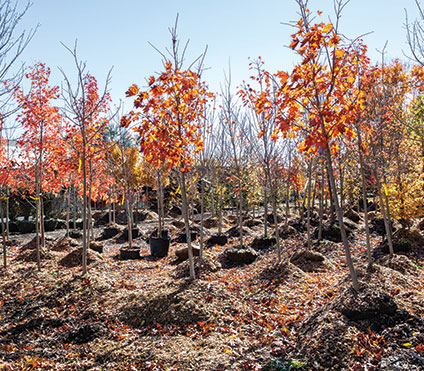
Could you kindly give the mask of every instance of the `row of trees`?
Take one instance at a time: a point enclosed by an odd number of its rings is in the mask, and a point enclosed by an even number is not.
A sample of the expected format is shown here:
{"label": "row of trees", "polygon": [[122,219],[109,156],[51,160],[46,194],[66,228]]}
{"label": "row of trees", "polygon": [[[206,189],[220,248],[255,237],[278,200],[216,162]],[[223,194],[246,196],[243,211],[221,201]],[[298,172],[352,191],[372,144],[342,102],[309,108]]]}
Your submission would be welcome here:
{"label": "row of trees", "polygon": [[[368,192],[378,197],[391,253],[393,254],[391,220],[421,217],[424,211],[424,157],[423,104],[424,70],[421,64],[407,65],[397,61],[372,65],[366,54],[366,47],[360,39],[350,41],[339,33],[339,22],[344,1],[336,1],[335,22],[329,23],[315,21],[321,14],[314,15],[308,10],[307,1],[298,0],[301,18],[296,24],[290,47],[298,57],[299,62],[292,71],[269,72],[260,58],[250,63],[253,74],[251,81],[242,83],[235,95],[229,74],[220,95],[213,94],[202,80],[204,52],[188,68],[184,64],[187,45],[180,49],[176,25],[171,30],[171,47],[167,55],[163,54],[163,72],[149,78],[146,87],[131,86],[125,94],[133,99],[134,110],[122,115],[119,109],[112,111],[108,91],[109,75],[102,91],[77,57],[76,48],[69,50],[76,65],[76,85],[63,70],[63,91],[49,85],[50,69],[39,62],[25,75],[32,86],[27,94],[17,84],[7,83],[20,109],[17,119],[24,131],[19,140],[19,159],[8,157],[6,142],[2,142],[1,153],[3,166],[1,177],[5,200],[10,192],[30,191],[36,210],[36,234],[42,233],[42,194],[64,192],[69,201],[73,190],[77,190],[83,201],[83,274],[87,272],[86,253],[90,237],[91,215],[91,200],[100,199],[126,205],[130,246],[132,242],[132,205],[143,186],[154,187],[158,196],[159,237],[163,229],[164,211],[163,186],[173,177],[179,184],[175,196],[181,200],[188,246],[191,278],[195,278],[190,232],[190,213],[197,199],[203,216],[206,207],[219,217],[219,234],[222,226],[222,209],[229,198],[237,205],[240,245],[244,243],[242,224],[244,212],[263,206],[267,219],[269,204],[274,218],[277,257],[280,262],[283,252],[280,246],[278,218],[283,208],[286,224],[290,214],[290,198],[295,197],[301,217],[306,219],[308,244],[311,248],[311,221],[317,198],[319,213],[319,238],[322,230],[324,209],[329,200],[331,217],[339,224],[346,258],[355,290],[359,288],[343,221],[343,213],[361,197],[364,205],[369,263],[371,256],[367,211]],[[264,236],[269,236],[268,223],[264,222]],[[63,104],[61,110],[54,105],[60,100]]]}

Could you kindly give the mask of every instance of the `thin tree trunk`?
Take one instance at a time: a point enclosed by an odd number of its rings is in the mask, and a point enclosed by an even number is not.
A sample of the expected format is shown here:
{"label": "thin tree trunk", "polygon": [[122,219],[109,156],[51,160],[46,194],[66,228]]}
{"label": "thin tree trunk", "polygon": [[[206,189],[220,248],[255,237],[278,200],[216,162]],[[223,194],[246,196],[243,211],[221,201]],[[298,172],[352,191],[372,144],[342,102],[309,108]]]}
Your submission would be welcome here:
{"label": "thin tree trunk", "polygon": [[222,216],[223,208],[223,188],[221,185],[220,190],[218,214],[218,235],[220,235],[222,234],[222,230],[223,214]]}
{"label": "thin tree trunk", "polygon": [[382,187],[377,170],[375,168],[375,175],[377,183],[379,202],[380,200],[380,206],[384,222],[386,233],[388,243],[389,247],[389,252],[392,257],[394,255],[394,253],[391,230],[389,223],[387,214],[385,208],[385,203],[383,199],[382,192]]}
{"label": "thin tree trunk", "polygon": [[240,181],[239,183],[239,235],[240,247],[243,247],[243,232],[242,228],[243,220],[243,203],[242,188],[241,190],[242,185]]}
{"label": "thin tree trunk", "polygon": [[72,185],[73,195],[73,199],[74,203],[73,208],[73,230],[76,230],[76,226],[77,212],[77,197],[76,193],[75,184]]}
{"label": "thin tree trunk", "polygon": [[130,195],[128,189],[126,192],[126,208],[127,218],[128,236],[128,240],[129,248],[131,249],[133,244],[132,237],[132,227],[133,229],[132,222],[132,215],[130,205]]}
{"label": "thin tree trunk", "polygon": [[307,246],[310,251],[311,249],[311,227],[310,223],[311,217],[310,209],[311,209],[310,203],[311,195],[312,172],[312,170],[313,160],[312,158],[309,162],[308,167],[308,176],[307,197]]}
{"label": "thin tree trunk", "polygon": [[3,203],[1,199],[0,201],[0,213],[1,221],[2,237],[3,257],[3,265],[6,270],[7,267],[7,251],[6,244],[5,227],[4,216]]}
{"label": "thin tree trunk", "polygon": [[185,172],[180,172],[181,185],[180,185],[182,198],[183,214],[185,226],[186,237],[188,248],[189,267],[190,275],[190,279],[193,280],[196,278],[195,275],[194,262],[193,257],[193,253],[191,241],[191,236],[189,223],[187,199],[185,180]]}
{"label": "thin tree trunk", "polygon": [[[40,222],[41,240],[41,248],[45,248],[45,238],[44,213],[44,204],[43,200],[40,194]],[[40,192],[41,194],[41,191]]]}
{"label": "thin tree trunk", "polygon": [[200,226],[200,249],[199,256],[202,257],[203,257],[203,249],[204,229],[203,225],[204,221],[204,186],[203,171],[201,174],[202,176],[200,181],[201,183],[201,207]]}
{"label": "thin tree trunk", "polygon": [[162,189],[161,174],[158,170],[158,185],[157,189],[158,195],[157,199],[158,205],[158,237],[160,238],[162,237],[163,223],[163,200]]}
{"label": "thin tree trunk", "polygon": [[364,168],[364,161],[362,151],[362,141],[361,134],[359,128],[357,128],[357,132],[358,142],[357,140],[360,165],[362,196],[364,207],[364,217],[365,227],[366,239],[367,251],[368,265],[371,266],[372,264],[371,245],[370,240],[370,236],[368,216],[367,196],[366,185],[365,175]]}
{"label": "thin tree trunk", "polygon": [[8,241],[10,236],[9,223],[9,215],[10,201],[9,203],[10,193],[8,185],[6,188],[6,237]]}
{"label": "thin tree trunk", "polygon": [[87,275],[87,251],[88,247],[87,218],[87,180],[86,157],[86,148],[85,137],[84,133],[82,134],[83,140],[82,166],[83,176],[83,242],[82,265],[82,275]]}
{"label": "thin tree trunk", "polygon": [[281,249],[280,244],[279,227],[278,223],[277,204],[277,191],[275,181],[276,180],[272,181],[271,175],[269,178],[270,179],[270,183],[272,202],[273,213],[275,230],[276,245],[277,251],[277,255],[278,263],[282,262],[281,261]]}
{"label": "thin tree trunk", "polygon": [[71,191],[69,186],[67,189],[66,198],[66,237],[69,237],[69,232],[70,232],[69,228],[70,206],[70,195]]}
{"label": "thin tree trunk", "polygon": [[268,225],[267,221],[268,211],[268,204],[267,185],[267,175],[265,180],[264,195],[264,238],[265,236],[265,239],[268,234]]}
{"label": "thin tree trunk", "polygon": [[[329,185],[333,190],[333,198],[335,210],[336,215],[338,220],[346,258],[346,262],[349,269],[353,284],[354,289],[359,292],[359,284],[356,271],[354,267],[349,245],[347,238],[345,227],[343,222],[343,218],[341,210],[339,204],[336,189],[336,185],[333,172],[333,168],[331,155],[330,151],[327,147],[324,151],[326,156],[327,164],[327,173],[330,181]],[[324,133],[326,128],[322,128]]]}
{"label": "thin tree trunk", "polygon": [[324,189],[325,185],[324,172],[324,165],[322,161],[321,166],[321,188],[319,204],[319,218],[318,237],[318,241],[322,240],[323,220],[323,212],[324,204],[323,206],[324,198]]}
{"label": "thin tree trunk", "polygon": [[40,217],[40,202],[39,191],[38,193],[39,188],[37,184],[36,203],[36,213],[35,228],[36,248],[36,255],[37,267],[38,271],[41,271],[41,267],[40,246],[40,231],[39,227]]}

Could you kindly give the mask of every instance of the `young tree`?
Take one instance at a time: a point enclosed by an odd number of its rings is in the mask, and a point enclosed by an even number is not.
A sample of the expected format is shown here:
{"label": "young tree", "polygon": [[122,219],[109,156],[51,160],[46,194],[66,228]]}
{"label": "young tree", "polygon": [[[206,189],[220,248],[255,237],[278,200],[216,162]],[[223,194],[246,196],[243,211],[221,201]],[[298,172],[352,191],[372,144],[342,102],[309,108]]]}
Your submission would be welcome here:
{"label": "young tree", "polygon": [[60,140],[59,131],[60,133],[61,116],[57,107],[52,106],[52,100],[59,98],[59,87],[49,87],[50,70],[45,64],[39,63],[30,68],[30,72],[25,75],[31,82],[30,92],[26,95],[19,87],[15,90],[14,95],[21,108],[21,112],[18,116],[18,120],[22,125],[25,130],[19,142],[27,162],[26,173],[32,178],[32,184],[31,191],[35,193],[33,198],[36,202],[36,242],[37,264],[38,270],[41,270],[40,261],[40,241],[39,236],[40,226],[43,226],[43,220],[41,210],[41,201],[43,186],[46,187],[46,180],[54,181],[55,177],[54,174],[57,170],[55,158],[64,148],[64,144]]}
{"label": "young tree", "polygon": [[366,54],[366,48],[360,41],[344,43],[338,29],[341,12],[344,5],[344,1],[335,1],[336,19],[335,24],[313,23],[311,14],[307,7],[307,1],[298,0],[301,16],[296,26],[298,30],[292,37],[290,48],[298,54],[301,60],[290,75],[284,72],[276,73],[281,85],[282,100],[279,130],[283,132],[303,130],[305,137],[298,150],[316,152],[322,150],[325,158],[330,187],[333,195],[334,206],[340,229],[347,262],[355,289],[359,291],[359,285],[352,259],[344,225],[342,212],[338,198],[333,166],[333,156],[338,150],[336,139],[340,137],[353,138],[355,134],[353,124],[358,113],[362,108],[364,96],[357,86],[357,81],[363,67],[368,61]]}
{"label": "young tree", "polygon": [[171,30],[172,46],[170,59],[162,54],[164,70],[158,77],[151,76],[148,81],[148,89],[144,91],[140,90],[136,85],[132,85],[127,92],[127,96],[134,97],[134,107],[141,110],[137,112],[133,111],[122,120],[122,125],[127,127],[133,121],[139,122],[134,128],[137,133],[141,150],[144,154],[147,161],[152,163],[158,168],[163,165],[168,169],[176,168],[178,172],[181,190],[185,228],[190,266],[190,278],[195,279],[193,256],[189,220],[187,196],[186,175],[190,170],[195,154],[203,150],[202,133],[202,127],[207,99],[213,97],[212,93],[208,92],[207,86],[202,82],[200,74],[204,54],[199,58],[200,64],[195,71],[190,68],[184,69],[183,65],[186,47],[183,52],[179,53],[179,43],[176,30],[177,24]]}
{"label": "young tree", "polygon": [[66,74],[62,71],[63,76],[65,80],[62,95],[65,104],[64,111],[64,115],[67,119],[69,124],[68,133],[68,137],[74,137],[77,148],[82,175],[83,191],[82,189],[83,201],[83,245],[82,268],[82,273],[84,276],[87,272],[88,222],[87,211],[89,190],[88,187],[88,161],[93,141],[102,136],[108,121],[105,115],[108,110],[110,98],[108,91],[108,86],[110,82],[110,70],[107,76],[105,85],[103,91],[100,91],[95,77],[86,72],[86,64],[78,60],[76,46],[72,50],[66,47],[71,54],[73,58],[77,72],[76,79],[76,84],[75,88]]}

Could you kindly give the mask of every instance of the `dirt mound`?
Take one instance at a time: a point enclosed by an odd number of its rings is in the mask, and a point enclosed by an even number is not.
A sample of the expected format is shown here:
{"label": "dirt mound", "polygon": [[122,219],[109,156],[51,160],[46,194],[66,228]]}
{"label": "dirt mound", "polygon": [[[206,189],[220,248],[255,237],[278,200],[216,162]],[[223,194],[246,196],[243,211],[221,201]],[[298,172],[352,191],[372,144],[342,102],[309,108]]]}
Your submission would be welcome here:
{"label": "dirt mound", "polygon": [[419,275],[419,271],[417,267],[409,258],[404,255],[398,255],[396,254],[392,256],[386,256],[379,261],[379,264],[404,274],[415,275],[413,276]]}
{"label": "dirt mound", "polygon": [[[37,262],[37,254],[36,249],[27,249],[22,251],[17,255],[16,259],[20,261],[27,262]],[[40,249],[40,261],[52,259],[53,255],[44,249]]]}
{"label": "dirt mound", "polygon": [[203,226],[208,229],[214,228],[218,228],[218,219],[214,217],[212,217],[205,219],[203,222]]}
{"label": "dirt mound", "polygon": [[[238,226],[234,226],[225,232],[226,235],[233,238],[241,236],[240,235],[240,229]],[[252,232],[250,228],[246,227],[242,227],[242,231],[244,236],[249,236],[251,233]]]}
{"label": "dirt mound", "polygon": [[61,252],[70,250],[75,247],[79,245],[78,241],[72,238],[68,237],[65,236],[57,241],[51,248],[52,251]]}
{"label": "dirt mound", "polygon": [[[424,341],[424,322],[422,318],[408,310],[407,306],[395,296],[395,292],[387,290],[379,274],[379,266],[373,271],[367,271],[368,282],[361,284],[360,293],[349,287],[336,296],[332,302],[324,306],[315,312],[301,324],[298,333],[298,341],[292,357],[305,360],[309,368],[347,369],[365,362],[377,369],[392,355],[392,349],[400,349],[407,344],[412,349]],[[413,357],[409,357],[405,362],[405,369],[415,369],[420,361]],[[363,276],[364,272],[360,272],[359,277]],[[358,352],[351,352],[354,348]]]}
{"label": "dirt mound", "polygon": [[[68,254],[59,261],[59,265],[70,268],[80,266],[82,265],[82,258],[83,248],[82,247],[75,249]],[[103,260],[101,255],[97,252],[89,249],[87,249],[87,265],[94,265],[95,263],[99,263]]]}
{"label": "dirt mound", "polygon": [[178,220],[173,220],[171,224],[175,227],[179,229],[181,229],[185,228],[185,224],[184,221]]}
{"label": "dirt mound", "polygon": [[[216,272],[221,269],[221,264],[218,262],[211,259],[207,257],[194,257],[194,263],[196,278],[200,278],[205,276],[209,273]],[[182,278],[189,277],[190,273],[189,272],[189,261],[187,260],[177,266],[174,273],[175,278]]]}
{"label": "dirt mound", "polygon": [[[21,247],[20,251],[22,252],[28,250],[35,250],[36,248],[36,237],[34,236],[35,237],[26,244]],[[48,250],[55,242],[55,239],[51,237],[47,236],[45,236],[45,246]],[[41,237],[39,237],[39,242],[41,247]]]}
{"label": "dirt mound", "polygon": [[285,280],[294,279],[303,279],[306,277],[306,273],[296,266],[290,262],[286,260],[282,260],[281,262],[268,267],[259,272],[254,278],[255,280],[258,279],[274,283],[278,283]]}
{"label": "dirt mound", "polygon": [[290,262],[305,272],[318,272],[326,270],[327,266],[325,257],[320,253],[311,251],[309,250],[303,249],[294,253],[290,258]]}
{"label": "dirt mound", "polygon": [[118,318],[123,322],[137,328],[146,325],[166,325],[170,324],[182,327],[193,324],[197,324],[200,321],[216,323],[218,319],[223,319],[228,315],[235,312],[238,306],[236,297],[234,297],[222,287],[215,284],[200,280],[192,282],[185,282],[179,286],[164,286],[151,291],[146,291],[138,295],[132,294],[127,298],[122,300],[128,303],[121,308],[118,313]]}

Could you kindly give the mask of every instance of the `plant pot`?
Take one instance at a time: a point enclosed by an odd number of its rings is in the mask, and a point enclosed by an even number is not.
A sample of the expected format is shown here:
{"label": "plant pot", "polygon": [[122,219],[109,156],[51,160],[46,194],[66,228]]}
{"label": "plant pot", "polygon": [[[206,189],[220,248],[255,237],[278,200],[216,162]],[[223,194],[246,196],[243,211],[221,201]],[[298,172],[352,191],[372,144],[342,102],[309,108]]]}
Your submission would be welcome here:
{"label": "plant pot", "polygon": [[120,258],[123,260],[131,260],[140,259],[140,249],[138,248],[121,248],[120,251]]}
{"label": "plant pot", "polygon": [[228,242],[228,238],[227,236],[222,234],[223,235],[213,235],[208,239],[207,244],[212,246],[215,245],[223,246],[224,245]]}
{"label": "plant pot", "polygon": [[154,257],[164,257],[168,255],[170,240],[169,238],[160,238],[151,236],[149,241],[151,254]]}

